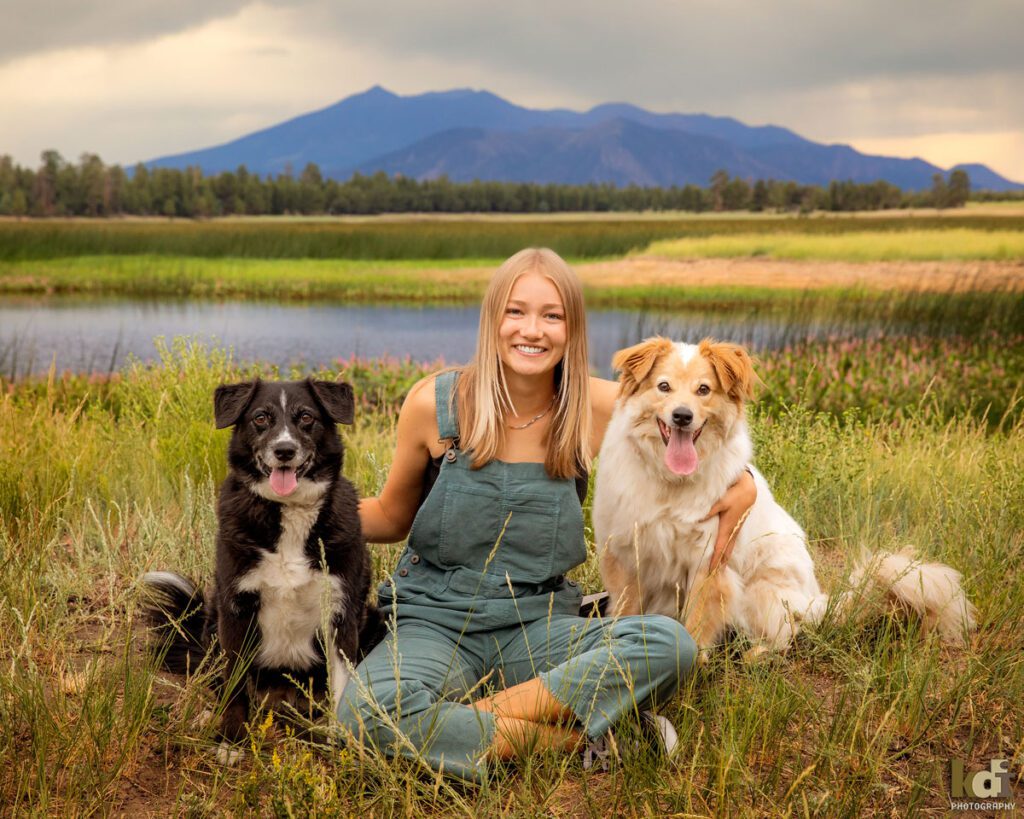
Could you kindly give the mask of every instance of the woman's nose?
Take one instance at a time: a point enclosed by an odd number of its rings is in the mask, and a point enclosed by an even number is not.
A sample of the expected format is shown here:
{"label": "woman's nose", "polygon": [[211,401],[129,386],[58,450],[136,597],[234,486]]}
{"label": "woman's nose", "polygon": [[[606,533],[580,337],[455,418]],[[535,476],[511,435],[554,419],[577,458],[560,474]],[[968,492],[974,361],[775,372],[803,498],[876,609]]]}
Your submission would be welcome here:
{"label": "woman's nose", "polygon": [[538,337],[541,333],[538,321],[536,316],[527,316],[524,323],[522,330],[523,335],[531,337]]}

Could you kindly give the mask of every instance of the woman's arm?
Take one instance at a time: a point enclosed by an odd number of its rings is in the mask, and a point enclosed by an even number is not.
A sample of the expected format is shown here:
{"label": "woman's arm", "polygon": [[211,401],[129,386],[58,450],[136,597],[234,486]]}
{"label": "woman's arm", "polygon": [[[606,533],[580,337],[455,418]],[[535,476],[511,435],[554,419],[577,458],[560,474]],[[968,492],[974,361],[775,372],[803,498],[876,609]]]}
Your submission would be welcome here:
{"label": "woman's arm", "polygon": [[714,515],[720,515],[717,537],[710,564],[710,571],[715,571],[719,566],[728,562],[739,530],[756,500],[757,494],[756,486],[752,474],[745,469],[738,480],[731,485],[722,498],[714,504],[704,520],[710,519]]}
{"label": "woman's arm", "polygon": [[397,427],[395,452],[387,478],[379,496],[361,499],[359,510],[363,534],[370,543],[396,543],[405,538],[409,532],[421,497],[424,475],[430,455],[430,440],[438,438],[434,392],[434,377],[429,377],[418,382],[410,391],[400,411]]}

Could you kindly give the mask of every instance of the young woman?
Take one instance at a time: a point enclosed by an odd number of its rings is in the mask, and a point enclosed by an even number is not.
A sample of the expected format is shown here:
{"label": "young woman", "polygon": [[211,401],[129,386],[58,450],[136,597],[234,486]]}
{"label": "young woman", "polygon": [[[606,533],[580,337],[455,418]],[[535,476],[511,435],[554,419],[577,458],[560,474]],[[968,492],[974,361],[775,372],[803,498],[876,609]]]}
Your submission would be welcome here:
{"label": "young woman", "polygon": [[[526,747],[570,749],[602,735],[621,717],[674,694],[695,658],[695,645],[679,622],[658,615],[604,619],[578,617],[581,593],[565,572],[587,560],[582,511],[588,472],[613,409],[618,385],[589,375],[585,313],[580,282],[560,257],[548,249],[525,249],[507,260],[492,278],[482,304],[477,353],[469,365],[427,377],[413,387],[400,412],[394,461],[380,496],[363,500],[359,511],[367,541],[391,543],[410,538],[394,572],[379,589],[380,605],[395,614],[395,630],[361,662],[339,705],[338,719],[354,736],[389,753],[399,753],[465,779],[480,780],[490,759],[508,759]],[[755,498],[754,482],[746,474],[708,514],[721,514],[718,552]],[[487,686],[499,693],[473,700]]]}

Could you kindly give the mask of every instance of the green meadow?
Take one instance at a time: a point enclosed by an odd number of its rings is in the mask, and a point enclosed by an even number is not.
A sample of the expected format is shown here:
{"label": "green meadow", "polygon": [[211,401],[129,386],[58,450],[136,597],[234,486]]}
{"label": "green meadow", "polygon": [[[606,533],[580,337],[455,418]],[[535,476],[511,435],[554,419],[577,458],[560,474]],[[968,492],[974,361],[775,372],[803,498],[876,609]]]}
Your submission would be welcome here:
{"label": "green meadow", "polygon": [[[765,258],[805,262],[994,262],[1009,265],[1006,278],[1024,279],[1017,267],[1024,261],[1024,217],[1016,212],[1005,215],[984,211],[954,215],[788,216],[670,217],[663,214],[580,219],[575,217],[435,218],[224,220],[208,222],[164,221],[0,221],[0,296],[66,294],[142,297],[353,301],[358,302],[472,302],[479,298],[491,272],[506,256],[527,245],[551,246],[573,263],[643,258],[672,260]],[[805,297],[800,283],[775,282],[763,287],[734,287],[725,283],[700,287],[632,279],[626,272],[619,283],[588,287],[588,305],[597,306],[772,305]],[[883,309],[887,297],[838,286],[818,288],[819,299],[874,301]]]}
{"label": "green meadow", "polygon": [[901,231],[868,230],[833,234],[814,234],[794,232],[780,232],[768,234],[753,233],[655,241],[644,250],[647,254],[672,258],[716,258],[761,257],[795,260],[821,260],[854,262],[955,260],[1024,261],[1024,230],[981,230],[976,228],[958,227],[944,230],[913,229]]}
{"label": "green meadow", "polygon": [[[622,760],[606,773],[583,771],[578,756],[528,753],[477,788],[439,777],[414,762],[389,760],[338,741],[325,714],[313,741],[297,738],[272,715],[256,714],[244,762],[230,769],[216,764],[212,747],[212,663],[187,680],[159,673],[144,649],[139,577],[147,570],[170,569],[207,581],[212,569],[216,487],[225,475],[227,432],[213,429],[211,396],[217,384],[257,375],[299,377],[180,339],[163,346],[160,359],[105,375],[57,374],[0,380],[0,803],[10,815],[99,814],[330,816],[458,815],[569,816],[936,816],[948,813],[951,760],[975,771],[1002,757],[1016,775],[1024,766],[1024,653],[1024,501],[1024,297],[1019,292],[913,293],[722,287],[687,293],[674,286],[638,284],[589,291],[587,303],[702,307],[722,311],[774,310],[779,317],[884,317],[884,334],[849,333],[813,344],[799,340],[757,356],[763,386],[750,414],[758,464],[779,500],[806,528],[822,585],[839,591],[858,554],[913,545],[925,556],[956,566],[979,613],[979,628],[964,647],[947,646],[902,616],[856,623],[831,617],[799,638],[787,654],[750,666],[735,642],[715,652],[663,709],[679,729],[680,751],[668,760],[645,754],[627,725],[620,731]],[[623,256],[659,240],[732,242],[738,256],[800,240],[818,254],[917,241],[956,244],[981,236],[971,259],[1024,231],[1024,218],[980,216],[709,219],[411,221],[154,223],[0,223],[0,299],[47,292],[220,298],[466,301],[478,298],[488,271],[503,255],[527,244],[551,244],[575,260]],[[378,492],[390,466],[398,408],[407,390],[433,366],[400,360],[348,359],[318,375],[350,380],[358,397],[356,424],[344,430],[347,475],[364,495]],[[587,592],[601,588],[594,549],[575,575]],[[392,569],[401,545],[372,547],[377,578]]]}
{"label": "green meadow", "polygon": [[[270,717],[257,715],[245,763],[226,770],[214,761],[204,709],[216,709],[205,672],[189,680],[160,675],[142,651],[138,578],[146,570],[173,568],[203,580],[211,574],[215,487],[225,474],[226,433],[212,428],[211,395],[216,384],[249,376],[224,353],[177,343],[157,363],[130,367],[110,379],[56,375],[7,385],[0,402],[0,546],[0,653],[7,661],[0,682],[0,798],[17,813],[67,814],[147,811],[190,814],[255,812],[276,815],[514,814],[631,815],[848,815],[939,812],[945,806],[950,758],[980,769],[991,757],[1020,755],[1024,675],[1019,638],[1024,622],[1024,580],[1013,569],[1024,557],[1023,336],[1001,345],[987,341],[862,341],[784,350],[760,359],[766,386],[752,417],[758,460],[779,498],[807,528],[823,583],[837,589],[858,552],[915,545],[923,554],[958,566],[980,611],[980,628],[967,648],[951,648],[899,619],[857,624],[835,621],[802,636],[788,654],[764,665],[745,666],[736,650],[723,649],[693,675],[665,711],[680,729],[681,751],[669,761],[649,758],[624,741],[623,761],[607,774],[582,771],[578,757],[528,756],[476,789],[438,778],[411,762],[394,762],[322,739],[313,743],[291,737]],[[390,461],[397,408],[405,392],[430,366],[354,360],[321,376],[349,378],[360,397],[357,424],[346,432],[346,472],[363,494],[379,491]],[[378,578],[394,565],[398,546],[373,548]],[[577,573],[587,592],[601,588],[594,555]]]}

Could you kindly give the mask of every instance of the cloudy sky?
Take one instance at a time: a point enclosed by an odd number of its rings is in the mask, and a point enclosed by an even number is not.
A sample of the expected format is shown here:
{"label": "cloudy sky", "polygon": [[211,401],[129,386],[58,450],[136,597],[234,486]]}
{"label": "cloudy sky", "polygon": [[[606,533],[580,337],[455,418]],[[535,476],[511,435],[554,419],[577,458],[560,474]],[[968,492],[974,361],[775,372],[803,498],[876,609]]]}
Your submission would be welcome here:
{"label": "cloudy sky", "polygon": [[220,143],[379,84],[399,94],[467,87],[486,89],[526,106],[586,108],[601,102],[627,101],[658,111],[698,112],[734,116],[750,124],[778,123],[819,141],[847,143],[867,152],[926,159],[944,167],[960,162],[983,162],[1010,178],[1024,182],[1024,1],[1015,0],[539,0],[495,3],[484,0],[264,0],[0,0],[0,151],[34,167],[42,150],[53,147],[72,160],[85,150],[122,164]]}

